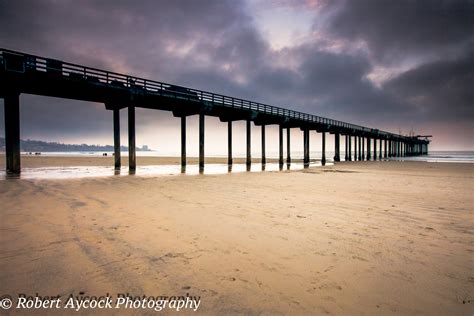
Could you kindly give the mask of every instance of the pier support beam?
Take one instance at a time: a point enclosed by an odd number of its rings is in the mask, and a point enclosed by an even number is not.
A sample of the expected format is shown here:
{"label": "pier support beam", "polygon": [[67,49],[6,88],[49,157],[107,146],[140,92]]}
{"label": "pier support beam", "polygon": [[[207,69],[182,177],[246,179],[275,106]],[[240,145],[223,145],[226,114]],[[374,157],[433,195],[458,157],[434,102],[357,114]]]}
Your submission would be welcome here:
{"label": "pier support beam", "polygon": [[349,160],[348,155],[348,135],[345,135],[345,161],[348,161]]}
{"label": "pier support beam", "polygon": [[384,158],[387,158],[388,157],[387,148],[387,142],[388,142],[386,138],[384,141]]}
{"label": "pier support beam", "polygon": [[310,140],[309,129],[307,128],[306,127],[303,131],[304,155],[304,166],[305,168],[309,166],[310,157],[309,156],[309,144]]}
{"label": "pier support beam", "polygon": [[362,157],[361,157],[364,162],[365,158],[365,141],[366,141],[364,137],[363,136],[361,140],[362,142],[362,149],[361,151]]}
{"label": "pier support beam", "polygon": [[368,136],[367,141],[367,160],[370,161],[371,159],[371,140]]}
{"label": "pier support beam", "polygon": [[291,128],[287,127],[287,163],[288,165],[291,164],[291,149],[290,142],[291,134],[290,129]]}
{"label": "pier support beam", "polygon": [[361,136],[359,136],[358,139],[358,160],[360,161],[362,160],[361,147],[362,147],[361,142]]}
{"label": "pier support beam", "polygon": [[321,162],[322,166],[325,166],[326,162],[326,156],[325,152],[326,144],[326,135],[324,131],[322,133],[322,155]]}
{"label": "pier support beam", "polygon": [[116,107],[113,111],[113,118],[114,140],[114,166],[115,170],[120,170],[121,168],[121,152],[120,147],[121,149],[120,140],[120,109]]}
{"label": "pier support beam", "polygon": [[233,162],[232,151],[232,121],[228,121],[228,166],[232,166]]}
{"label": "pier support beam", "polygon": [[348,137],[349,142],[347,143],[349,144],[348,147],[348,161],[352,161],[352,152],[351,154],[352,146],[352,140],[351,140],[352,138],[350,134]]}
{"label": "pier support beam", "polygon": [[248,120],[246,122],[246,163],[247,169],[249,169],[251,165],[251,122],[252,121]]}
{"label": "pier support beam", "polygon": [[184,168],[186,167],[186,116],[181,116],[181,167]]}
{"label": "pier support beam", "polygon": [[21,172],[20,143],[20,116],[19,93],[9,93],[4,98],[4,108],[5,130],[6,164],[6,170],[7,174],[19,175]]}
{"label": "pier support beam", "polygon": [[283,160],[283,126],[281,125],[279,125],[279,168],[281,169],[283,166],[284,161]]}
{"label": "pier support beam", "polygon": [[334,162],[339,162],[340,160],[340,135],[339,133],[335,133],[334,135],[335,139],[335,151]]}
{"label": "pier support beam", "polygon": [[135,172],[136,168],[136,148],[135,127],[135,106],[133,105],[129,105],[128,108],[128,135],[129,157],[129,171]]}
{"label": "pier support beam", "polygon": [[262,166],[266,164],[266,160],[265,143],[265,125],[262,125],[261,128],[261,162]]}
{"label": "pier support beam", "polygon": [[204,170],[205,162],[205,116],[202,112],[199,115],[199,171],[201,174]]}
{"label": "pier support beam", "polygon": [[358,149],[357,145],[358,146],[357,144],[358,136],[354,136],[354,161],[357,161],[358,160],[357,147]]}
{"label": "pier support beam", "polygon": [[380,145],[379,152],[379,160],[382,160],[383,156],[382,155],[382,151],[383,141],[381,138],[379,141],[379,147]]}
{"label": "pier support beam", "polygon": [[377,140],[378,139],[374,138],[374,161],[378,160],[377,159]]}

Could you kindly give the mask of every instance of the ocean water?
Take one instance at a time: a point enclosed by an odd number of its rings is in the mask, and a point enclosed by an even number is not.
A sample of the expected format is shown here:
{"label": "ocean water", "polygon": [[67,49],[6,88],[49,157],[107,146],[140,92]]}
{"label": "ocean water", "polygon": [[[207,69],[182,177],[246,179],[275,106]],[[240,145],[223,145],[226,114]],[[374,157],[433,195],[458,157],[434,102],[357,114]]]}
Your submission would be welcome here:
{"label": "ocean water", "polygon": [[[109,166],[87,166],[65,167],[53,167],[23,168],[20,178],[25,179],[67,179],[93,177],[124,176],[130,175],[127,165],[123,167],[118,171],[114,170],[113,165]],[[205,165],[204,174],[217,174],[245,172],[275,172],[283,170],[301,170],[305,166],[300,162],[294,162],[288,167],[286,162],[281,170],[278,163],[266,163],[264,170],[261,164],[257,163],[252,163],[251,169],[247,170],[246,164],[233,164],[231,171],[226,164],[211,164],[209,163]],[[436,163],[474,163],[474,151],[434,151],[426,155],[414,157],[403,157],[386,159],[386,160],[405,161],[422,161]],[[139,166],[139,158],[137,169],[132,175],[146,176],[193,175],[200,175],[198,166],[189,164],[184,171],[180,165],[165,165]],[[49,152],[40,154],[43,156],[66,157],[101,157],[104,152]],[[321,152],[317,152],[310,153],[311,161],[310,167],[320,167]],[[152,152],[137,152],[137,157],[144,156],[157,157],[170,156],[151,151]],[[326,165],[333,165],[333,160],[334,152],[327,152],[326,157],[327,161]],[[292,159],[302,159],[302,152],[295,151],[292,155]],[[4,180],[9,178],[4,169],[0,171],[0,180]],[[267,153],[267,158],[278,158],[278,153]],[[344,161],[345,152],[341,151],[341,161]],[[219,156],[214,156],[210,155],[206,157],[226,157],[225,155]],[[236,155],[235,158],[245,157],[243,155]],[[128,152],[122,152],[123,156],[127,156]],[[253,153],[254,159],[260,156]],[[21,153],[24,155],[29,155],[29,153]],[[113,153],[106,153],[111,156]]]}
{"label": "ocean water", "polygon": [[435,151],[427,153],[428,155],[417,156],[411,157],[406,157],[392,158],[393,160],[416,161],[432,162],[443,163],[474,163],[474,151]]}

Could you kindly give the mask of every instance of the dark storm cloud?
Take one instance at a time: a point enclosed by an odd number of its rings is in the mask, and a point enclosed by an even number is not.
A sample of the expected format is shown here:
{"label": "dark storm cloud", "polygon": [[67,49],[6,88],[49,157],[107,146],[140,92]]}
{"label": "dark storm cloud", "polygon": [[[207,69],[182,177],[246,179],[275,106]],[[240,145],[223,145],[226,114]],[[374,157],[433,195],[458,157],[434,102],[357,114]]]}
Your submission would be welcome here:
{"label": "dark storm cloud", "polygon": [[[218,67],[228,63],[233,69],[243,73],[256,69],[267,49],[266,44],[251,25],[251,20],[242,10],[231,1],[84,1],[20,1],[0,1],[0,43],[8,48],[49,56],[71,62],[123,72],[174,83],[190,85],[208,89],[212,87],[218,91],[231,94],[242,91],[235,82],[231,73],[225,73]],[[62,117],[73,126],[80,126],[81,117],[71,116],[68,107],[54,107],[55,117]],[[50,121],[33,121],[24,125],[36,129],[56,131]],[[46,106],[51,100],[35,101],[29,98],[29,102],[44,103],[44,107],[35,106],[30,108],[30,113],[49,111],[53,108]],[[68,99],[52,103],[69,103]],[[97,108],[97,113],[104,110]]]}
{"label": "dark storm cloud", "polygon": [[[0,44],[9,48],[44,55],[73,62],[249,99],[376,127],[396,121],[410,123],[410,117],[427,120],[443,115],[455,120],[463,112],[463,120],[472,120],[472,94],[467,83],[472,81],[472,54],[467,54],[466,49],[473,40],[473,1],[341,1],[303,2],[295,7],[321,11],[324,23],[314,23],[325,39],[310,39],[299,45],[275,51],[258,30],[250,12],[243,2],[226,0],[136,1],[48,0],[36,1],[18,0],[12,1],[0,0]],[[49,100],[27,97],[31,105],[24,125],[43,132],[58,134],[59,129],[82,136],[81,128],[64,128],[68,126],[83,126],[82,116],[93,116],[86,127],[88,131],[104,131],[103,120],[109,123],[109,116],[100,105],[88,106],[87,111],[60,105],[71,102],[67,100]],[[407,60],[415,66],[411,69],[379,87],[367,78],[375,67],[402,63]],[[156,115],[137,118],[144,124],[156,124]],[[327,45],[340,42],[348,49],[330,50]],[[365,42],[368,50],[351,48],[361,41]],[[167,115],[158,112],[160,116],[164,119]]]}
{"label": "dark storm cloud", "polygon": [[431,120],[439,120],[452,121],[467,120],[474,121],[474,91],[473,87],[474,77],[474,51],[470,51],[458,59],[450,60],[440,60],[424,64],[414,69],[405,72],[396,78],[387,82],[384,86],[384,88],[418,108],[418,111]]}
{"label": "dark storm cloud", "polygon": [[[237,24],[245,24],[247,18],[228,1],[79,1],[66,0],[62,1],[47,0],[41,1],[20,1],[2,1],[0,40],[17,48],[45,54],[54,54],[62,58],[71,58],[76,61],[108,65],[120,63],[145,73],[166,68],[166,62],[173,59],[182,50],[197,48],[211,48],[218,45],[227,30],[235,28]],[[190,60],[200,55],[186,57],[185,64]]]}
{"label": "dark storm cloud", "polygon": [[366,42],[372,55],[377,59],[385,61],[397,61],[404,58],[408,58],[418,55],[427,55],[456,54],[457,50],[462,50],[464,46],[474,41],[474,0],[439,0],[423,1],[401,0],[394,1],[384,0],[359,0],[357,1],[343,1],[335,2],[325,8],[335,12],[329,21],[328,28],[334,35],[345,38],[351,41],[362,40]]}
{"label": "dark storm cloud", "polygon": [[400,65],[405,62],[414,63],[414,67],[383,84],[382,89],[407,109],[413,116],[417,116],[422,120],[473,121],[474,99],[472,89],[472,82],[474,70],[473,54],[474,40],[474,1],[411,1],[407,0],[389,1],[360,0],[362,1],[341,1],[325,9],[333,12],[326,29],[335,36],[351,42],[362,41],[367,45],[370,58],[382,65]]}

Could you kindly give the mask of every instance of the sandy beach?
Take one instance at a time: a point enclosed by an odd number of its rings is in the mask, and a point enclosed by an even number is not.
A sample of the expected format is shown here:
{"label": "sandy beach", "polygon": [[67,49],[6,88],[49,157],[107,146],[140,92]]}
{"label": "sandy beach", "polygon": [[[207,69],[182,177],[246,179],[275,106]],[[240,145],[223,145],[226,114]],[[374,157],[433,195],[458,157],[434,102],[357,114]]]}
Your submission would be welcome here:
{"label": "sandy beach", "polygon": [[[193,176],[147,177],[133,176],[90,178],[67,180],[4,180],[0,182],[1,223],[0,230],[0,294],[16,295],[20,293],[47,295],[130,293],[134,295],[192,295],[202,297],[198,314],[297,315],[388,315],[472,315],[474,311],[474,195],[474,164],[406,162],[354,162],[298,171],[292,171]],[[82,158],[73,162],[67,158],[29,157],[22,160],[24,167],[78,165],[112,165],[112,158]],[[144,314],[141,310],[121,312],[125,314]],[[147,157],[139,157],[139,164],[146,163]],[[65,314],[62,310],[44,313]],[[102,311],[113,315],[118,311]]]}
{"label": "sandy beach", "polygon": [[[27,168],[50,167],[90,166],[114,166],[114,156],[103,156],[99,157],[89,156],[72,156],[62,157],[55,155],[47,156],[21,155],[22,166]],[[138,163],[140,166],[161,165],[177,165],[181,164],[181,157],[170,157],[142,156],[137,158]],[[205,164],[213,163],[226,164],[227,162],[227,157],[205,157]],[[0,170],[5,170],[5,155],[0,152]],[[187,157],[187,164],[198,164],[198,157]],[[233,158],[233,162],[236,164],[244,164],[247,158]],[[122,166],[128,166],[128,157],[121,157]],[[278,159],[271,158],[267,158],[267,163],[278,163]],[[256,163],[260,162],[260,158],[252,158],[252,162]],[[300,159],[294,159],[294,161],[303,161]]]}

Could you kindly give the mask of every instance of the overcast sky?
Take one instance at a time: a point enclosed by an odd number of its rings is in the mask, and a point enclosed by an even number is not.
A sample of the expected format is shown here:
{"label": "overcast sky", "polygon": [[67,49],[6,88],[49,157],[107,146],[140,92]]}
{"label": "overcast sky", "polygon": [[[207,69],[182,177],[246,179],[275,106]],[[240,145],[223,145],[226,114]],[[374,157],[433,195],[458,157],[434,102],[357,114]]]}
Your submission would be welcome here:
{"label": "overcast sky", "polygon": [[[252,0],[244,1],[207,0],[185,1],[146,1],[0,0],[0,42],[3,47],[67,61],[253,100],[390,131],[406,133],[413,129],[416,134],[430,134],[434,136],[432,149],[474,149],[474,1],[439,1],[385,0],[329,1]],[[68,142],[112,144],[112,114],[100,104],[21,95],[22,138],[40,139]],[[179,120],[167,112],[137,110],[137,144],[170,151],[179,151]],[[225,154],[226,125],[211,117],[206,125],[206,148],[208,152]],[[190,153],[197,152],[197,120],[189,117]],[[234,135],[236,146],[244,146],[243,124],[238,123]],[[267,134],[270,149],[277,146],[276,128],[271,128]],[[123,111],[123,142],[126,146],[126,112]],[[259,129],[255,128],[254,141],[259,141]],[[0,134],[4,135],[2,110]]]}

